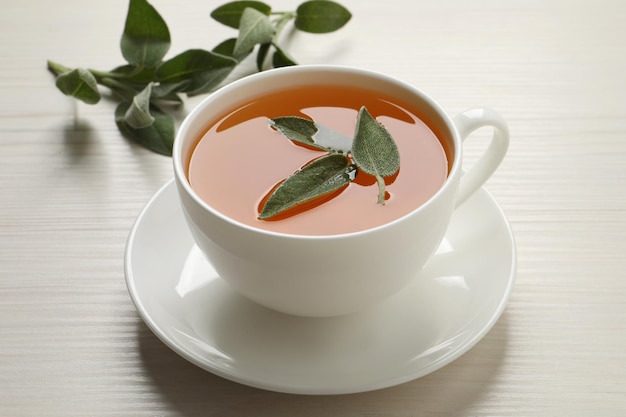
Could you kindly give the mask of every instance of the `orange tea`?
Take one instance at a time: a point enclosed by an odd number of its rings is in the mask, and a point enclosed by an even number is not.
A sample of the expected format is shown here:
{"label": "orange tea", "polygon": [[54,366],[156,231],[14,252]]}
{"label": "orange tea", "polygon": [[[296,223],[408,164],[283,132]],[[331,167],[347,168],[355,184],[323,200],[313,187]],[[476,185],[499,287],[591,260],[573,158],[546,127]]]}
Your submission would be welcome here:
{"label": "orange tea", "polygon": [[[204,135],[199,138],[191,157],[187,173],[190,184],[200,197],[216,210],[237,221],[254,227],[280,233],[303,235],[335,235],[365,230],[385,224],[409,213],[424,203],[440,189],[448,175],[448,159],[445,148],[430,128],[419,118],[418,111],[405,103],[379,93],[359,88],[318,85],[313,87],[279,90],[261,97],[253,97],[212,123]],[[378,187],[374,178],[359,172],[354,181],[341,191],[317,204],[312,204],[294,215],[284,216],[277,220],[260,220],[258,216],[260,203],[276,185],[314,159],[326,154],[322,151],[297,145],[275,130],[269,123],[270,119],[282,116],[297,116],[307,118],[324,127],[324,131],[339,132],[343,138],[353,138],[358,110],[364,106],[386,128],[396,142],[400,155],[400,171],[386,180],[387,198],[384,205],[377,203]]]}

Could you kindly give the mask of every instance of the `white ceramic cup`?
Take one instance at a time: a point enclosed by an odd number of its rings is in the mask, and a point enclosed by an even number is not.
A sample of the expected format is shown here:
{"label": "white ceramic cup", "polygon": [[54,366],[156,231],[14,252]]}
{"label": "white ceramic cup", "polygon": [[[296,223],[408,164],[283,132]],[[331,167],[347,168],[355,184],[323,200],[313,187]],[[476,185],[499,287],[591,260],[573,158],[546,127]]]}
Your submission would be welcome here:
{"label": "white ceramic cup", "polygon": [[[241,294],[266,307],[290,314],[315,317],[333,316],[357,312],[399,291],[417,276],[441,243],[455,207],[472,195],[494,173],[508,149],[509,135],[505,121],[495,111],[485,108],[471,109],[451,118],[429,97],[414,87],[390,76],[356,68],[321,65],[310,65],[274,69],[249,76],[231,83],[205,98],[184,120],[177,133],[173,151],[175,179],[186,220],[196,243],[222,278]],[[321,84],[361,87],[390,94],[421,109],[420,116],[452,150],[452,164],[447,180],[435,195],[407,215],[384,225],[364,231],[330,236],[312,236],[290,235],[266,231],[242,224],[215,210],[198,196],[188,182],[186,168],[193,150],[199,138],[218,117],[250,99],[276,90],[276,86],[295,87]],[[481,157],[464,175],[462,169],[463,141],[471,132],[483,126],[494,126],[493,140]]]}

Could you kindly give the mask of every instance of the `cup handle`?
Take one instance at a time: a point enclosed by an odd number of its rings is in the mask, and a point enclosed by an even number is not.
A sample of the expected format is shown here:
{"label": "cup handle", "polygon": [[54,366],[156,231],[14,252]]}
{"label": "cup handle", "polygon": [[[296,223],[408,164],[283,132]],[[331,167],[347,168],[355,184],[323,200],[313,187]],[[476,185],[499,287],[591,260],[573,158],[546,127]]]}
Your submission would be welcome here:
{"label": "cup handle", "polygon": [[509,132],[507,124],[499,114],[490,108],[475,108],[464,111],[453,118],[453,122],[457,129],[463,141],[473,132],[478,129],[485,126],[492,126],[494,130],[492,139],[485,152],[471,168],[463,174],[457,196],[456,203],[456,207],[460,206],[468,198],[484,184],[487,180],[495,171],[502,161],[507,151],[509,143]]}

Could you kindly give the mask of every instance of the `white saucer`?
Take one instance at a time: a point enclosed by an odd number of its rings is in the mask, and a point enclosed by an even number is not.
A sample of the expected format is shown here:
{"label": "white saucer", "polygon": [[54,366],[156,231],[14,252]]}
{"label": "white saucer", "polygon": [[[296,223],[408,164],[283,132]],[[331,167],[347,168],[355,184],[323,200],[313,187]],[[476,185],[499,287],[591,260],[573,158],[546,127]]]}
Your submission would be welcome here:
{"label": "white saucer", "polygon": [[487,191],[482,189],[456,211],[443,244],[434,259],[408,288],[369,310],[354,315],[320,319],[289,316],[262,307],[240,296],[221,280],[193,243],[179,206],[175,184],[170,180],[146,205],[131,230],[126,249],[125,266],[128,289],[140,315],[153,332],[170,348],[199,367],[233,381],[267,390],[304,394],[339,394],[361,392],[388,387],[421,377],[442,367],[464,354],[488,332],[503,312],[513,286],[515,271],[515,247],[512,232],[502,211]]}

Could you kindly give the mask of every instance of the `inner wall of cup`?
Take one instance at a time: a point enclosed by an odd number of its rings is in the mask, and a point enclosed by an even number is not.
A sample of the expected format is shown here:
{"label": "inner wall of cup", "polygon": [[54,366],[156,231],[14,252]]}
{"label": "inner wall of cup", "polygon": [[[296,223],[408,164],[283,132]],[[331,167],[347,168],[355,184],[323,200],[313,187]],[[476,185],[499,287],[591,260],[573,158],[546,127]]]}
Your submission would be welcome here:
{"label": "inner wall of cup", "polygon": [[365,71],[359,71],[331,68],[313,69],[302,66],[292,68],[288,71],[277,69],[254,75],[235,82],[217,91],[206,99],[191,113],[179,132],[183,137],[177,139],[182,140],[180,157],[185,176],[188,180],[188,168],[192,154],[198,142],[215,122],[238,107],[263,95],[280,90],[320,84],[356,87],[380,92],[385,95],[390,95],[405,103],[427,124],[442,143],[448,158],[448,173],[450,173],[457,153],[452,129],[443,112],[432,100],[409,85],[381,75],[373,75]]}

